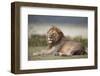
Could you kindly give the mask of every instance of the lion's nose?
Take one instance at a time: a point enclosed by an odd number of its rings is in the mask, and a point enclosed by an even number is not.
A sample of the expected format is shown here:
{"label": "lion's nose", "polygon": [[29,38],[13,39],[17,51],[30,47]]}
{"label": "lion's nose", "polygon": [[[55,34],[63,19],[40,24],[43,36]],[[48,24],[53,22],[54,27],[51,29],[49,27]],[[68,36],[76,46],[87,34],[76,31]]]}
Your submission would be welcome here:
{"label": "lion's nose", "polygon": [[51,35],[49,38],[48,36],[48,40],[52,40],[52,39]]}

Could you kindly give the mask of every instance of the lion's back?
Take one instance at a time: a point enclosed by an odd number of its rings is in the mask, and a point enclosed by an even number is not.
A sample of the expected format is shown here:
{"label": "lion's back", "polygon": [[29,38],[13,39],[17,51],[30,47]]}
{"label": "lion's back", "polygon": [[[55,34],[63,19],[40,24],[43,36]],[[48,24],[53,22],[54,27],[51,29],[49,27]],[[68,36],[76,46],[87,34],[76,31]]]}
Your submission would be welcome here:
{"label": "lion's back", "polygon": [[59,52],[66,55],[74,55],[77,51],[77,54],[81,54],[82,51],[84,51],[84,49],[81,43],[80,42],[72,41],[66,41],[60,49]]}

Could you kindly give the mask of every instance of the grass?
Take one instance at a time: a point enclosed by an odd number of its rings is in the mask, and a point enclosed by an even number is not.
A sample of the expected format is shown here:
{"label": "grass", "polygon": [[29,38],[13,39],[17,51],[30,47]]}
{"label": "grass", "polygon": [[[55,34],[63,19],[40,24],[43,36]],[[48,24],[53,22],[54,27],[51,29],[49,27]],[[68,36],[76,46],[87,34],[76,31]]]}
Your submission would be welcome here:
{"label": "grass", "polygon": [[37,56],[33,57],[33,53],[40,51],[43,49],[47,48],[45,47],[41,47],[37,46],[39,47],[29,47],[28,50],[28,60],[32,60],[37,59]]}
{"label": "grass", "polygon": [[41,49],[45,49],[47,47],[29,47],[28,51],[29,50],[28,56],[28,60],[32,61],[33,60],[52,60],[65,59],[74,59],[87,58],[87,55],[83,55],[69,56],[54,56],[50,55],[46,56],[33,56],[33,53],[41,50]]}

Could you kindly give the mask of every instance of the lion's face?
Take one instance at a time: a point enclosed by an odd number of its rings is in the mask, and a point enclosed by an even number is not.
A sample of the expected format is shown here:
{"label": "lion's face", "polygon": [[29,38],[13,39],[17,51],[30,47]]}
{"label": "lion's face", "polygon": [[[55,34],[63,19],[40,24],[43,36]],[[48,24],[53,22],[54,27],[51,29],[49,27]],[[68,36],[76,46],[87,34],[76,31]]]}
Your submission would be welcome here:
{"label": "lion's face", "polygon": [[49,44],[54,44],[60,40],[63,36],[63,34],[59,28],[58,30],[58,28],[53,26],[52,29],[51,27],[47,33],[47,40]]}

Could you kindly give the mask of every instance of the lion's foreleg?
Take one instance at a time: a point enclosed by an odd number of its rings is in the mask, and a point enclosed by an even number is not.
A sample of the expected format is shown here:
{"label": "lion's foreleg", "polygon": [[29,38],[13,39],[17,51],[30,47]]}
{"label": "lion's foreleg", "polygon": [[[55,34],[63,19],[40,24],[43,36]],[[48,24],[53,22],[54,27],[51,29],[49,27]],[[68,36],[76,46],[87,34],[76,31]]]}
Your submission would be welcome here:
{"label": "lion's foreleg", "polygon": [[41,50],[43,51],[33,53],[33,56],[43,56],[47,54],[48,53],[44,50]]}

